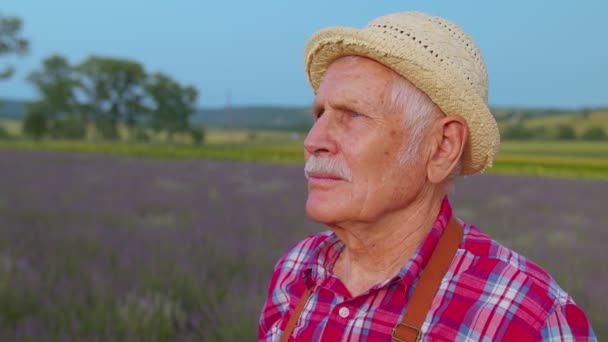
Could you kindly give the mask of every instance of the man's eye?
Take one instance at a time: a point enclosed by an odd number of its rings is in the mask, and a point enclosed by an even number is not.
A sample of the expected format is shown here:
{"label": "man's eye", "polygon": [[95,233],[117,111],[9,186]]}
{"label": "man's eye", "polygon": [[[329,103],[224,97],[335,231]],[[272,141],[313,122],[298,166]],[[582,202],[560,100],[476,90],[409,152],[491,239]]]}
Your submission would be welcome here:
{"label": "man's eye", "polygon": [[351,117],[359,117],[363,115],[361,114],[353,111],[352,113],[351,111]]}
{"label": "man's eye", "polygon": [[322,110],[320,111],[319,111],[315,113],[314,112],[313,118],[316,120],[320,118],[324,113],[324,111]]}

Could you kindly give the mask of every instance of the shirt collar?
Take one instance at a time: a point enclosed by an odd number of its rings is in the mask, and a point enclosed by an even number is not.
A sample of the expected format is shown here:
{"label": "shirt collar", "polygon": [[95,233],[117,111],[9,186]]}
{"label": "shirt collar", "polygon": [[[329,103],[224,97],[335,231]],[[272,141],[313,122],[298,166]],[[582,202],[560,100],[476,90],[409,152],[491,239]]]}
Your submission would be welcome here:
{"label": "shirt collar", "polygon": [[[394,282],[401,281],[408,287],[412,285],[428,262],[452,215],[452,208],[446,195],[442,202],[441,208],[429,232],[417,249],[407,262],[394,277],[386,280],[376,285],[372,289],[380,288]],[[311,256],[303,274],[305,282],[310,285],[315,284],[318,286],[326,286],[328,281],[332,282],[335,278],[332,272],[334,265],[345,246],[338,238],[336,234],[332,232],[323,242],[318,245],[315,251]]]}

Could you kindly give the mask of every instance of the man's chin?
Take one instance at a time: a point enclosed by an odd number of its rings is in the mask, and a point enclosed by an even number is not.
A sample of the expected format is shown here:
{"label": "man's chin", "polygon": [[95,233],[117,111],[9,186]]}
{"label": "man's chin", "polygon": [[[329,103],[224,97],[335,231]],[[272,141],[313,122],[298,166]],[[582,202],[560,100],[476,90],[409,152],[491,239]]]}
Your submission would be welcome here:
{"label": "man's chin", "polygon": [[306,213],[309,218],[314,221],[319,223],[328,225],[329,224],[336,221],[338,216],[336,210],[329,205],[325,205],[319,201],[311,201],[311,199],[308,199],[306,205]]}

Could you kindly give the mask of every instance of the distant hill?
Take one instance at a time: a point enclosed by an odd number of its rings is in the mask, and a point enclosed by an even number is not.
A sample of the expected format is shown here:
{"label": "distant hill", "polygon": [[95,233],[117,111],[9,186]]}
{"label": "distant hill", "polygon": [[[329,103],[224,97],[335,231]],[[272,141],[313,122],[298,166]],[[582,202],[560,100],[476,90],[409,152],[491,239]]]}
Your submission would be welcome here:
{"label": "distant hill", "polygon": [[25,116],[25,105],[24,101],[10,100],[0,99],[0,118],[21,119]]}
{"label": "distant hill", "polygon": [[208,127],[261,129],[278,130],[306,131],[311,127],[312,119],[309,108],[303,107],[284,107],[262,106],[249,106],[245,107],[234,107],[227,109],[222,108],[214,109],[200,109],[192,118],[193,124],[201,124]]}
{"label": "distant hill", "polygon": [[[228,108],[202,108],[195,113],[192,118],[192,124],[216,128],[283,130],[306,132],[311,127],[312,121],[309,107],[269,106],[243,106]],[[583,109],[579,111],[554,109],[543,109],[517,108],[492,108],[492,112],[501,126],[506,124],[521,123],[529,123],[533,126],[570,122],[576,122],[577,131],[591,123],[605,127],[608,123],[608,108]],[[25,116],[25,106],[23,101],[0,99],[0,118],[21,119]],[[591,118],[591,120],[585,120],[581,118]]]}

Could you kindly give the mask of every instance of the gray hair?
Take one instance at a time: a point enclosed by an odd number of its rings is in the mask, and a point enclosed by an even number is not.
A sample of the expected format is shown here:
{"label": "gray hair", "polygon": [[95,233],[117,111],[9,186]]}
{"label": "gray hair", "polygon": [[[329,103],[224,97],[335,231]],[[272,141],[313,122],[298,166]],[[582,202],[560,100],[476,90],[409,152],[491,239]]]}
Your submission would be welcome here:
{"label": "gray hair", "polygon": [[[407,140],[403,142],[399,156],[399,163],[403,166],[407,166],[414,162],[422,147],[422,141],[425,134],[436,120],[445,116],[442,110],[422,91],[405,78],[394,72],[391,89],[387,95],[386,102],[396,112],[403,113],[403,118],[402,122],[405,128],[408,129],[410,134]],[[462,167],[462,163],[460,160],[448,178],[450,183],[460,174]],[[350,55],[339,58],[353,62],[362,57],[353,55]]]}
{"label": "gray hair", "polygon": [[[404,166],[409,165],[413,162],[420,151],[424,134],[428,131],[434,122],[445,115],[441,109],[423,92],[406,79],[398,74],[393,74],[392,87],[387,100],[396,112],[403,113],[403,124],[405,128],[409,130],[410,135],[403,143],[399,156],[399,163]],[[457,165],[451,173],[448,180],[451,182],[460,174],[462,166],[460,160]]]}

